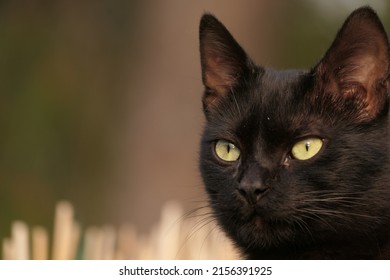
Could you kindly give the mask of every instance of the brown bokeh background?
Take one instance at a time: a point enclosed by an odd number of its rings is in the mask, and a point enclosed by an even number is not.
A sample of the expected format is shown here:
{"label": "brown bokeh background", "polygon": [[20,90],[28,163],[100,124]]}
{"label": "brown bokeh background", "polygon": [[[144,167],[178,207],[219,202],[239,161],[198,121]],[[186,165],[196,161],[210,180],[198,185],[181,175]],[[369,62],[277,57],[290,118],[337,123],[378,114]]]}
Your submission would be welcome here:
{"label": "brown bokeh background", "polygon": [[[17,219],[51,228],[55,202],[66,199],[73,203],[79,220],[84,225],[132,223],[145,232],[159,218],[161,206],[168,200],[177,200],[189,211],[206,201],[198,169],[198,145],[204,119],[201,110],[202,89],[198,48],[198,26],[201,15],[206,11],[215,14],[229,29],[254,60],[263,65],[278,68],[305,68],[313,66],[326,50],[346,16],[364,2],[356,1],[257,1],[253,0],[233,1],[185,1],[177,0],[155,1],[108,1],[25,0],[0,2],[0,237],[8,235],[10,222]],[[370,1],[388,28],[390,20],[389,6],[386,1]]]}

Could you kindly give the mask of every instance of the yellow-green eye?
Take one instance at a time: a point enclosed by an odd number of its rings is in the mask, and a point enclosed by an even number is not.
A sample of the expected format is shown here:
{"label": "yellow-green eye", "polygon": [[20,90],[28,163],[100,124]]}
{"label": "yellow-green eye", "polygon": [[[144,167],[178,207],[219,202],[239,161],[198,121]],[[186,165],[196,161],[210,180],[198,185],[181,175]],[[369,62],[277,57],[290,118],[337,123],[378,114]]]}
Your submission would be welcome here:
{"label": "yellow-green eye", "polygon": [[313,137],[309,138],[307,138],[297,142],[293,147],[291,151],[292,157],[298,160],[307,160],[315,156],[321,149],[323,145],[323,140],[319,138]]}
{"label": "yellow-green eye", "polygon": [[215,146],[215,152],[218,157],[223,160],[226,161],[230,162],[237,161],[240,156],[240,150],[232,143],[228,142],[224,140],[218,140]]}

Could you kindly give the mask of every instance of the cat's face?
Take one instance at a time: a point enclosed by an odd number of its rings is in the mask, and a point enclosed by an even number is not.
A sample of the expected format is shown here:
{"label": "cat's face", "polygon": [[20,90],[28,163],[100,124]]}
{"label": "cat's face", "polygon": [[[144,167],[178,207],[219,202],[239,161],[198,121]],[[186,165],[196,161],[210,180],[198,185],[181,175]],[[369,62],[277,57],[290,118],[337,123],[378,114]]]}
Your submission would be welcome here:
{"label": "cat's face", "polygon": [[204,111],[207,120],[201,143],[200,168],[215,216],[223,228],[250,257],[262,257],[263,252],[275,257],[279,251],[287,258],[291,251],[301,251],[313,245],[346,240],[377,239],[376,231],[390,222],[390,198],[388,144],[388,41],[380,21],[372,10],[366,8],[355,11],[347,20],[323,59],[311,71],[276,71],[257,66],[253,63],[223,25],[210,15],[205,15],[202,19],[200,29],[200,43],[203,81],[206,88],[203,100]]}

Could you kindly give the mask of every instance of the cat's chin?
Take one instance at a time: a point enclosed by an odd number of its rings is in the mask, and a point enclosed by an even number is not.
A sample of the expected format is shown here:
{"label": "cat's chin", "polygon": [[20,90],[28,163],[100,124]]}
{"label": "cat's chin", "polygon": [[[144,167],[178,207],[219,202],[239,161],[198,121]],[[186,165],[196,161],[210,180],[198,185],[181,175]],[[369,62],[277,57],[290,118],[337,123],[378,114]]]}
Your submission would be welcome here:
{"label": "cat's chin", "polygon": [[[277,247],[284,243],[288,243],[289,241],[294,239],[294,231],[289,223],[278,220],[272,219],[265,214],[264,211],[252,209],[252,211],[244,213],[247,215],[241,215],[240,223],[235,228],[235,232],[230,232],[233,239],[237,241],[238,245],[244,248],[256,247],[267,248]],[[228,231],[230,230],[225,227]]]}

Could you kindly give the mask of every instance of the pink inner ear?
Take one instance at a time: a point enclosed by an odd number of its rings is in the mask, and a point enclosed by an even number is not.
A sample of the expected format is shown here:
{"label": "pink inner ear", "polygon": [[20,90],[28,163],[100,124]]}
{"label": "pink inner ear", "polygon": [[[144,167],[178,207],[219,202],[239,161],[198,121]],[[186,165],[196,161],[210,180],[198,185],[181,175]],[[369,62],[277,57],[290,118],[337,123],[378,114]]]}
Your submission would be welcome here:
{"label": "pink inner ear", "polygon": [[203,99],[204,107],[206,111],[210,111],[214,107],[218,105],[218,100],[222,98],[232,90],[237,85],[238,81],[244,70],[246,61],[239,56],[235,57],[236,53],[234,51],[231,53],[225,53],[227,49],[218,49],[219,45],[212,41],[211,44],[203,49],[204,51],[202,59],[203,67],[203,82],[207,89],[207,90]]}
{"label": "pink inner ear", "polygon": [[379,53],[377,58],[368,52],[367,54],[357,55],[353,58],[355,64],[346,65],[345,69],[341,69],[338,76],[338,84],[344,99],[355,99],[360,111],[359,118],[373,118],[378,114],[382,107],[385,97],[386,91],[384,81],[386,79],[388,63],[382,60]]}
{"label": "pink inner ear", "polygon": [[207,66],[205,72],[205,84],[207,87],[216,91],[221,91],[225,92],[227,88],[233,86],[234,80],[229,73],[233,70],[227,68],[226,61],[224,64],[223,58],[216,55],[209,55],[206,60],[206,64]]}
{"label": "pink inner ear", "polygon": [[217,47],[212,45],[213,49],[205,50],[204,61],[204,82],[206,87],[222,94],[226,93],[226,91],[235,86],[237,82],[237,78],[241,70],[242,72],[242,66],[240,61],[233,57],[234,54],[229,55],[224,53],[224,52],[214,48]]}
{"label": "pink inner ear", "polygon": [[376,77],[375,73],[378,67],[375,64],[375,59],[371,56],[366,56],[359,59],[359,66],[357,66],[357,69],[353,71],[353,79],[363,85],[364,85],[364,87],[368,89],[371,85],[368,84],[370,81],[369,77]]}
{"label": "pink inner ear", "polygon": [[336,71],[336,83],[338,84],[343,95],[348,98],[355,94],[355,90],[356,86],[362,86],[368,95],[372,90],[376,90],[373,87],[376,81],[384,71],[380,65],[378,65],[376,60],[373,56],[365,55],[367,56],[356,57],[354,60],[358,62],[348,64],[343,67],[339,66]]}

